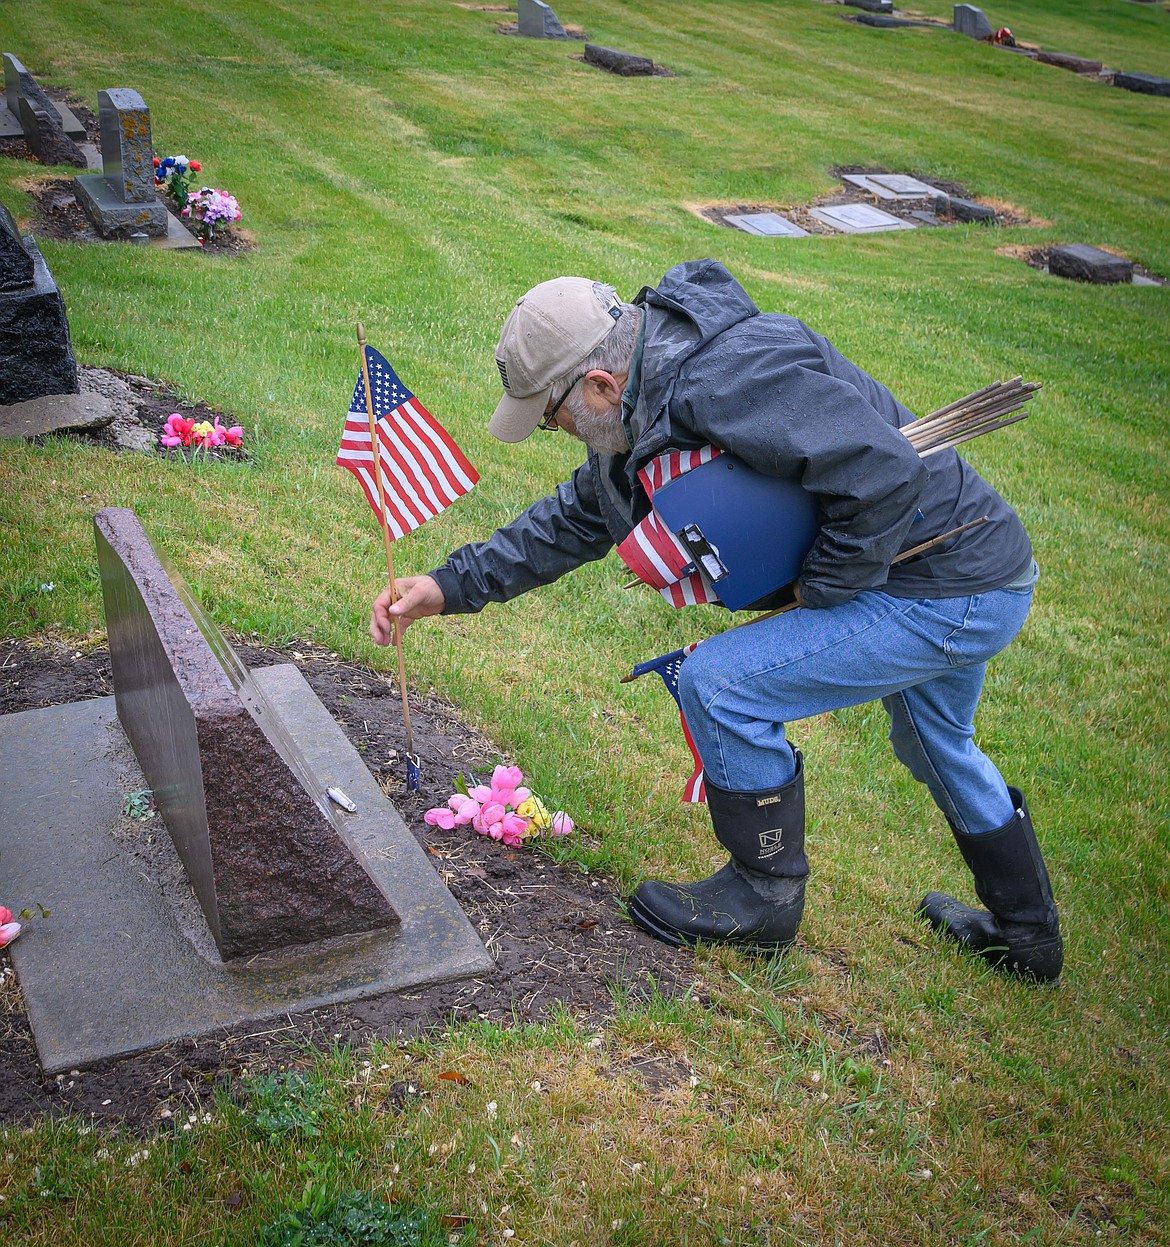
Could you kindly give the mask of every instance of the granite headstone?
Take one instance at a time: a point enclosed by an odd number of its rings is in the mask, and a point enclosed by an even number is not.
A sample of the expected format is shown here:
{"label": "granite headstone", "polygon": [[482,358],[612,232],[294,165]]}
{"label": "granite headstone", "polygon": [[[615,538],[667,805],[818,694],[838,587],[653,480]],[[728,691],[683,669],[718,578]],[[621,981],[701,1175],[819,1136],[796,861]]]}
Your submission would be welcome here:
{"label": "granite headstone", "polygon": [[1170,79],[1142,73],[1116,72],[1113,79],[1113,85],[1119,88],[1139,93],[1165,97],[1170,97]]}
{"label": "granite headstone", "polygon": [[78,393],[77,368],[71,344],[63,299],[32,236],[22,237],[10,212],[0,203],[0,404],[8,405],[53,394]]}
{"label": "granite headstone", "polygon": [[1052,247],[1049,253],[1049,272],[1065,278],[1096,284],[1112,284],[1132,282],[1134,269],[1133,262],[1125,258],[1085,244],[1070,244]]}
{"label": "granite headstone", "polygon": [[654,62],[649,58],[597,45],[586,43],[584,50],[585,61],[620,76],[649,76],[654,74]]}
{"label": "granite headstone", "polygon": [[980,8],[967,4],[956,4],[953,9],[953,27],[957,32],[978,40],[988,40],[994,37],[993,27]]}
{"label": "granite headstone", "polygon": [[527,37],[565,40],[570,38],[551,7],[542,0],[518,0],[518,33]]}
{"label": "granite headstone", "polygon": [[3,55],[5,75],[5,95],[8,112],[19,120],[26,144],[37,159],[46,164],[66,164],[82,168],[87,167],[86,158],[75,142],[66,134],[60,112],[31,74],[11,53]]}
{"label": "granite headstone", "polygon": [[132,510],[108,508],[97,513],[94,521],[117,713],[180,856],[221,956],[227,961],[338,935],[379,930],[398,924],[397,914],[348,844],[325,788],[255,681],[179,575],[157,554]]}
{"label": "granite headstone", "polygon": [[166,236],[168,227],[166,206],[156,197],[149,110],[139,92],[126,88],[113,88],[98,92],[100,140],[103,164],[103,174],[82,176],[74,179],[76,198],[101,235],[108,238],[126,238],[142,233],[157,237]]}

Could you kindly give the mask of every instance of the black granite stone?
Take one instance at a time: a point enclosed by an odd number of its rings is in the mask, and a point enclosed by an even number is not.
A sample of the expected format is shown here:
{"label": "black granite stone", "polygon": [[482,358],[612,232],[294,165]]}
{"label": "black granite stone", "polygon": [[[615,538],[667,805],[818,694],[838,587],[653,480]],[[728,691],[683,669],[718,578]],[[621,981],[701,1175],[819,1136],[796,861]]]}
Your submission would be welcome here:
{"label": "black granite stone", "polygon": [[1113,79],[1113,85],[1120,88],[1134,92],[1165,97],[1170,97],[1170,79],[1142,73],[1116,72]]}
{"label": "black granite stone", "polygon": [[184,865],[221,956],[227,960],[309,943],[331,936],[383,929],[398,923],[398,915],[348,845],[320,779],[234,651],[173,567],[162,560],[131,510],[110,508],[97,512],[94,523],[118,716]]}
{"label": "black granite stone", "polygon": [[0,404],[9,405],[48,395],[78,392],[77,367],[71,344],[63,299],[33,238],[29,236],[22,241],[32,264],[33,273],[30,285],[0,292]]}
{"label": "black granite stone", "polygon": [[996,214],[993,208],[954,196],[947,196],[940,205],[948,215],[957,221],[966,223],[975,222],[985,224],[993,224],[996,219]]}
{"label": "black granite stone", "polygon": [[620,76],[649,76],[654,74],[654,62],[649,58],[597,45],[587,43],[584,50],[585,60],[590,63]]}
{"label": "black granite stone", "polygon": [[1133,281],[1134,262],[1086,244],[1069,244],[1051,248],[1049,255],[1049,270],[1052,274],[1070,279],[1097,284],[1115,284]]}
{"label": "black granite stone", "polygon": [[15,290],[31,285],[34,277],[34,265],[21,236],[16,222],[7,208],[0,203],[0,292]]}
{"label": "black granite stone", "polygon": [[875,28],[884,29],[891,29],[909,27],[927,27],[938,28],[940,23],[913,19],[903,18],[877,13],[862,12],[857,14],[847,16],[845,20]]}
{"label": "black granite stone", "polygon": [[1038,50],[1035,59],[1040,63],[1047,64],[1081,74],[1096,74],[1101,72],[1103,68],[1103,63],[1099,61],[1063,53]]}
{"label": "black granite stone", "polygon": [[843,0],[847,6],[858,8],[873,13],[892,14],[894,8],[892,0]]}

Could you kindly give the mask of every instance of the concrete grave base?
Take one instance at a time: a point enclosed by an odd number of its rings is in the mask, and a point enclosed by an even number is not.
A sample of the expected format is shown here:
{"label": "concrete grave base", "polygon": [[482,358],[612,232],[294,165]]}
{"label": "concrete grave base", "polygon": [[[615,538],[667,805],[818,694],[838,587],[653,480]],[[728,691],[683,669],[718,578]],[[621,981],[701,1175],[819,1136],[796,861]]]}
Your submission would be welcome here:
{"label": "concrete grave base", "polygon": [[230,963],[221,961],[160,818],[140,822],[123,816],[126,793],[145,785],[116,717],[113,697],[0,717],[0,755],[6,759],[0,790],[0,858],[4,863],[5,901],[15,908],[45,906],[51,916],[33,921],[10,949],[42,1066],[48,1074],[81,1067],[227,1027],[402,989],[490,972],[495,965],[466,917],[341,730],[295,668],[287,663],[253,672],[317,773],[350,796],[358,811],[344,816],[355,849],[402,919],[396,930],[324,940],[285,951]]}
{"label": "concrete grave base", "polygon": [[127,238],[138,233],[144,233],[149,236],[166,237],[168,233],[167,210],[162,201],[126,203],[105,176],[90,173],[74,179],[75,196],[101,236]]}

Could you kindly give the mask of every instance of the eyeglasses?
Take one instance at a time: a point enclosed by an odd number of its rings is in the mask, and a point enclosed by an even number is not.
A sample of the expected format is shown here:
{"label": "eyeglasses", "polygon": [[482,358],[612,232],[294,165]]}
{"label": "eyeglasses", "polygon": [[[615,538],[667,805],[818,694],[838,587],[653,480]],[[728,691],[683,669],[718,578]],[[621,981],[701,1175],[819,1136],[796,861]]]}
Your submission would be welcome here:
{"label": "eyeglasses", "polygon": [[575,386],[588,373],[583,373],[576,376],[551,410],[547,411],[536,427],[541,431],[554,431],[559,427],[556,421],[556,414],[567,399],[569,394]]}

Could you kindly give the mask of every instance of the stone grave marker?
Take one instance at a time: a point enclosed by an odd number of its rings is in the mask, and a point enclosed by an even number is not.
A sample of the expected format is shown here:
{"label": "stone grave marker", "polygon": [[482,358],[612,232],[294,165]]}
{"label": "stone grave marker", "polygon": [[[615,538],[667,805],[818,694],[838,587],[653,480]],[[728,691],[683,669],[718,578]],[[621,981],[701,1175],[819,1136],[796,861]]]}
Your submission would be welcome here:
{"label": "stone grave marker", "polygon": [[518,0],[518,33],[525,37],[565,40],[570,38],[551,7],[542,0]]}
{"label": "stone grave marker", "polygon": [[97,513],[94,523],[118,715],[191,881],[220,954],[226,960],[304,943],[309,930],[318,938],[384,928],[398,923],[397,915],[346,843],[326,792],[219,629],[206,616],[177,571],[163,564],[132,511],[110,508]]}
{"label": "stone grave marker", "polygon": [[1111,284],[1132,282],[1134,274],[1133,261],[1085,244],[1069,244],[1051,248],[1048,259],[1049,272],[1054,275],[1095,284]]}
{"label": "stone grave marker", "polygon": [[77,199],[101,235],[108,238],[126,238],[139,233],[162,238],[168,231],[168,215],[165,205],[156,197],[149,110],[139,92],[126,88],[114,88],[98,92],[99,116],[103,174],[79,176],[74,181]]}
{"label": "stone grave marker", "polygon": [[941,204],[942,210],[956,221],[967,223],[993,224],[996,220],[995,210],[991,207],[955,196],[944,195]]}
{"label": "stone grave marker", "polygon": [[1114,74],[1113,85],[1119,88],[1135,92],[1165,97],[1170,97],[1170,79],[1142,73],[1118,72]]}
{"label": "stone grave marker", "polygon": [[10,212],[0,203],[0,404],[9,405],[54,394],[76,394],[78,390],[77,370],[71,343],[63,299],[32,236],[22,238]]}
{"label": "stone grave marker", "polygon": [[[108,509],[94,517],[116,696],[0,716],[0,749],[6,780],[0,787],[0,847],[7,900],[42,904],[53,916],[32,926],[10,950],[42,1066],[49,1074],[247,1022],[492,971],[494,963],[463,911],[344,733],[291,662],[230,674],[240,661],[175,572],[173,580],[131,511]],[[148,785],[175,838],[126,815],[126,795]],[[328,804],[326,784],[345,796],[344,812]],[[155,777],[148,781],[130,744],[134,743]]]}
{"label": "stone grave marker", "polygon": [[729,214],[724,217],[725,221],[748,233],[763,236],[778,236],[807,237],[807,232],[777,212],[766,213]]}
{"label": "stone grave marker", "polygon": [[847,233],[865,233],[912,229],[916,227],[913,223],[894,216],[876,207],[865,204],[840,204],[810,209],[809,215],[836,230]]}
{"label": "stone grave marker", "polygon": [[1037,50],[1034,59],[1041,63],[1046,64],[1080,74],[1099,74],[1103,69],[1103,62],[1064,53]]}
{"label": "stone grave marker", "polygon": [[592,44],[586,43],[584,50],[585,61],[620,76],[653,76],[655,69],[654,62],[650,58]]}
{"label": "stone grave marker", "polygon": [[[23,131],[19,114],[19,101],[22,91],[22,83],[27,82],[36,92],[41,93],[41,89],[33,77],[12,53],[4,53],[5,95],[0,101],[0,138],[21,136]],[[57,112],[63,132],[74,141],[84,140],[86,133],[84,125],[66,106],[48,99],[47,103]]]}
{"label": "stone grave marker", "polygon": [[893,0],[845,0],[846,5],[864,10],[871,13],[892,14],[894,10]]}
{"label": "stone grave marker", "polygon": [[993,27],[980,8],[967,4],[956,4],[953,9],[953,26],[955,31],[977,40],[988,40],[994,36]]}
{"label": "stone grave marker", "polygon": [[944,192],[908,175],[870,173],[868,174],[842,174],[842,180],[883,199],[892,200],[910,200],[941,196]]}
{"label": "stone grave marker", "polygon": [[[6,110],[19,123],[16,133],[21,134],[33,155],[44,164],[67,164],[83,168],[88,167],[85,155],[65,130],[63,112],[48,97],[32,75],[11,53],[4,53]],[[76,119],[69,114],[76,126]]]}

